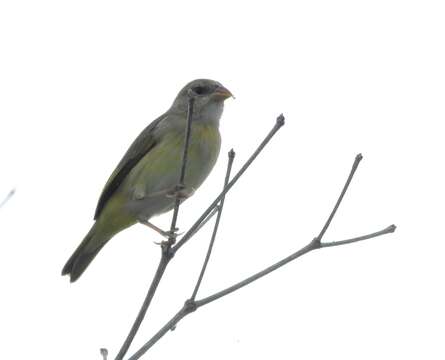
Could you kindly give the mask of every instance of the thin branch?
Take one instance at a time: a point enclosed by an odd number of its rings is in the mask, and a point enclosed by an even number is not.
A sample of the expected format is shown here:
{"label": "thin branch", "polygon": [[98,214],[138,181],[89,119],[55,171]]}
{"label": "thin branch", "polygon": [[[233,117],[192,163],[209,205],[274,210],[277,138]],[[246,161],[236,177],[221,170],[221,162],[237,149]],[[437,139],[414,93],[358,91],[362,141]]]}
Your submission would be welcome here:
{"label": "thin branch", "polygon": [[14,189],[12,189],[6,196],[0,204],[0,208],[4,206],[10,199],[15,193],[16,190]]}
{"label": "thin branch", "polygon": [[383,235],[395,232],[397,226],[393,224],[382,230],[362,236],[340,241],[329,242],[323,243],[323,241],[320,245],[321,248],[330,247],[348,244],[356,242],[365,240]]}
{"label": "thin branch", "polygon": [[[350,173],[339,197],[319,236],[315,238],[305,246],[284,259],[229,287],[204,298],[199,300],[194,300],[197,291],[195,286],[192,298],[186,301],[182,309],[174,316],[146,343],[128,360],[137,360],[150,348],[166,334],[169,330],[174,329],[176,325],[179,321],[190,313],[195,311],[199,308],[223,297],[235,291],[240,289],[287,264],[292,261],[313,250],[328,247],[344,245],[384,235],[395,231],[396,225],[389,226],[382,230],[369,234],[349,239],[326,243],[322,243],[321,239],[328,228],[345,194],[354,175],[358,165],[362,158],[359,153],[356,157]],[[211,248],[207,251],[206,262],[209,254]]]}
{"label": "thin branch", "polygon": [[175,203],[170,230],[171,235],[168,240],[168,247],[175,243],[176,237],[175,235],[177,219],[179,212],[179,207],[181,202],[180,191],[184,189],[185,185],[184,184],[185,174],[188,157],[189,144],[190,140],[192,118],[193,114],[194,99],[193,95],[189,93],[188,111],[186,131],[185,136],[184,145],[180,175],[176,189]]}
{"label": "thin branch", "polygon": [[320,243],[331,222],[336,213],[337,210],[348,188],[357,169],[360,162],[363,158],[362,154],[357,154],[346,182],[334,207],[326,222],[317,238],[316,238]]}
{"label": "thin branch", "polygon": [[[221,217],[225,199],[225,194],[221,199],[220,203],[218,206],[218,212],[213,231],[206,256],[199,276],[193,292],[191,297],[191,301],[194,301],[198,292],[200,286],[210,258],[213,247],[216,237]],[[232,148],[228,154],[228,161],[226,173],[224,183],[224,188],[226,187],[229,181],[232,167],[235,155],[235,153]]]}
{"label": "thin branch", "polygon": [[115,359],[116,360],[122,360],[127,352],[144,318],[167,266],[173,255],[170,248],[175,241],[176,224],[179,211],[179,207],[181,203],[180,192],[184,187],[184,181],[188,156],[188,150],[189,146],[193,113],[194,98],[192,94],[189,94],[187,121],[184,144],[181,169],[175,196],[175,203],[170,230],[170,236],[168,240],[161,245],[162,253],[161,258],[156,272],[140,310],[128,334]]}
{"label": "thin branch", "polygon": [[[173,244],[175,239],[171,239],[164,243],[162,247],[162,256],[155,274],[141,308],[135,321],[115,360],[122,360],[127,352],[143,320],[161,279],[169,262],[179,248],[183,246],[199,229],[201,224],[211,213],[225,194],[231,189],[236,182],[243,174],[275,134],[284,124],[284,116],[281,114],[277,119],[275,125],[266,137],[232,180],[227,185],[220,194],[175,246]],[[186,133],[186,140],[184,144],[184,151],[183,164],[181,170],[181,178],[184,179],[182,174],[185,167],[184,163],[187,159],[187,153],[189,130]],[[189,97],[189,105],[188,122],[187,126],[189,129],[193,108],[193,97]],[[173,234],[176,229],[177,211],[175,202],[175,210],[176,214],[173,215],[171,230],[172,238],[174,237]]]}
{"label": "thin branch", "polygon": [[140,358],[169,331],[173,329],[179,321],[191,312],[187,310],[187,305],[185,304],[183,308],[174,315],[155,335],[146,343],[135,353],[127,360],[135,360]]}
{"label": "thin branch", "polygon": [[337,241],[323,244],[320,245],[315,239],[305,246],[291,255],[261,271],[229,287],[204,298],[193,302],[187,301],[181,310],[174,316],[147,342],[133,355],[128,360],[137,360],[168,332],[170,330],[175,328],[179,321],[189,314],[195,311],[201,307],[208,304],[242,288],[285,265],[290,262],[316,249],[333,246],[345,245],[350,243],[384,235],[395,231],[396,226],[392,225],[382,230],[371,234],[358,237],[353,239]]}
{"label": "thin branch", "polygon": [[175,246],[172,247],[172,252],[175,253],[192,237],[196,229],[199,225],[218,204],[224,195],[228,192],[244,173],[276,133],[284,124],[285,119],[282,113],[277,119],[276,123],[272,129],[255,151],[238,172],[227,185],[200,217],[192,226],[182,237]]}
{"label": "thin branch", "polygon": [[169,262],[170,258],[164,255],[164,251],[157,269],[146,296],[132,327],[116,357],[115,360],[121,360],[123,359],[131,344],[143,320],[153,298],[162,277]]}
{"label": "thin branch", "polygon": [[195,236],[199,230],[201,230],[211,218],[218,213],[219,209],[219,205],[217,205],[211,212],[200,224],[195,230],[192,235],[193,236]]}
{"label": "thin branch", "polygon": [[391,225],[383,230],[370,234],[347,240],[343,240],[324,244],[318,244],[316,238],[304,247],[291,255],[278,262],[238,283],[205,298],[196,301],[196,307],[198,308],[209,303],[214,301],[235,291],[238,290],[247,285],[274,271],[290,262],[313,250],[326,247],[343,245],[384,235],[395,231],[395,226]]}

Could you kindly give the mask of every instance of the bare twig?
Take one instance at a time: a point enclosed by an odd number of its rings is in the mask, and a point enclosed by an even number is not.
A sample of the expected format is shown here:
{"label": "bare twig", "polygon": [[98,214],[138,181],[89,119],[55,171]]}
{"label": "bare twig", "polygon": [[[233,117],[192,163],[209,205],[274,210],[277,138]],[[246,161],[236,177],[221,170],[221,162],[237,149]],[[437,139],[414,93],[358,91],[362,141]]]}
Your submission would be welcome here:
{"label": "bare twig", "polygon": [[[165,271],[168,264],[176,252],[181,247],[198,231],[201,225],[209,216],[216,207],[223,197],[233,186],[243,174],[271,139],[284,124],[284,116],[281,114],[277,119],[275,125],[263,141],[239,171],[214,201],[181,239],[174,247],[175,238],[174,233],[176,229],[176,223],[177,217],[176,202],[179,206],[180,201],[175,201],[175,208],[170,231],[172,235],[162,246],[162,255],[157,269],[141,308],[134,323],[115,360],[122,360],[127,352],[143,320]],[[188,144],[187,138],[184,144],[184,153],[183,162],[181,170],[181,178],[177,190],[181,187],[184,178],[182,174],[185,168],[185,164],[187,160]],[[190,97],[189,102],[188,123],[187,128],[192,117],[193,105],[193,97]],[[187,130],[186,137],[190,135]],[[177,191],[177,196],[179,195],[179,191]]]}
{"label": "bare twig", "polygon": [[210,213],[200,224],[194,231],[192,236],[195,236],[199,230],[201,230],[211,218],[218,213],[219,209],[219,205],[217,205]]}
{"label": "bare twig", "polygon": [[152,338],[139,349],[136,353],[131,356],[128,360],[134,360],[138,359],[142,356],[169,331],[175,327],[178,322],[193,310],[187,310],[187,302],[183,308],[164,325]]}
{"label": "bare twig", "polygon": [[331,246],[343,245],[358,241],[372,238],[394,232],[396,227],[392,225],[383,230],[370,234],[358,237],[353,239],[337,241],[324,244],[318,244],[316,238],[308,244],[296,252],[280,261],[257,273],[236,284],[207,297],[195,302],[197,308],[207,304],[231,293],[272,272],[303,255],[313,250]]}
{"label": "bare twig", "polygon": [[[195,300],[193,303],[187,300],[182,308],[147,342],[133,355],[128,360],[137,360],[168,332],[168,331],[172,329],[186,316],[199,308],[223,297],[251,283],[272,272],[303,255],[320,247],[316,242],[312,241],[311,242],[296,252],[284,259],[253,275],[238,283],[216,293],[199,300]],[[358,241],[375,237],[394,232],[396,226],[392,225],[379,232],[355,238]],[[340,245],[351,243],[351,240],[344,240],[327,243],[332,245],[323,246],[324,244],[321,247]]]}
{"label": "bare twig", "polygon": [[317,239],[320,243],[331,222],[336,213],[337,210],[348,188],[357,169],[360,162],[363,158],[362,154],[357,154],[355,158],[354,162],[349,175],[345,184],[335,205],[328,218],[320,233],[316,239]]}
{"label": "bare twig", "polygon": [[187,162],[193,112],[194,98],[192,94],[189,94],[187,120],[181,169],[175,196],[175,204],[170,229],[170,236],[167,241],[166,241],[161,244],[162,254],[159,264],[144,301],[126,339],[125,340],[115,359],[116,360],[122,360],[129,348],[144,318],[167,266],[173,255],[171,251],[171,247],[174,243],[176,239],[176,226],[180,203],[181,203],[180,191],[184,188],[184,181]]}
{"label": "bare twig", "polygon": [[15,189],[12,189],[0,203],[0,208],[4,206],[15,193]]}
{"label": "bare twig", "polygon": [[189,140],[190,142],[191,127],[193,112],[194,100],[194,96],[189,92],[188,114],[187,119],[187,125],[186,129],[181,168],[180,175],[176,189],[175,204],[172,219],[170,230],[170,236],[166,245],[170,248],[174,244],[176,240],[176,236],[175,235],[177,219],[179,212],[179,208],[181,201],[180,191],[184,189],[185,186],[184,183],[186,168],[188,158]]}
{"label": "bare twig", "polygon": [[[215,240],[219,225],[225,200],[225,196],[223,196],[218,207],[218,212],[213,231],[206,256],[199,276],[191,297],[191,301],[194,301],[198,292],[200,286],[209,261]],[[227,185],[229,180],[233,162],[235,155],[235,153],[232,148],[228,154],[228,162],[224,184],[224,189]]]}
{"label": "bare twig", "polygon": [[396,230],[396,226],[393,224],[382,230],[369,234],[353,238],[340,241],[329,242],[323,243],[323,241],[320,245],[320,248],[330,247],[348,244],[356,242],[365,240],[383,235],[390,233],[392,233]]}
{"label": "bare twig", "polygon": [[[182,308],[146,343],[128,360],[137,360],[150,348],[166,334],[169,330],[174,328],[179,321],[190,313],[195,311],[199,308],[246,286],[251,283],[272,272],[303,255],[313,250],[328,247],[344,245],[376,237],[394,232],[396,228],[394,224],[380,231],[350,239],[324,243],[320,241],[327,230],[347,190],[362,157],[359,153],[356,157],[350,173],[339,197],[320,234],[316,237],[304,247],[278,262],[251,276],[227,288],[217,292],[200,300],[194,300],[197,291],[196,286],[191,299],[187,300]],[[207,253],[206,260],[209,255],[210,248]],[[206,261],[204,267],[205,270]]]}

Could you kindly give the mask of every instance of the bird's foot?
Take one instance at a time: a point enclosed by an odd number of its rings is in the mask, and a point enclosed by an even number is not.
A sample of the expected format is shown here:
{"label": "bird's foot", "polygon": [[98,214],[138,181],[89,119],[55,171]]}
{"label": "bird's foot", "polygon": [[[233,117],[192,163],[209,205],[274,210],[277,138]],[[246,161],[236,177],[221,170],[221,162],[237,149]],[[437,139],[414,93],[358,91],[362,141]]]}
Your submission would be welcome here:
{"label": "bird's foot", "polygon": [[177,237],[183,234],[182,232],[180,233],[176,231],[180,230],[177,228],[176,227],[174,231],[168,230],[170,231],[163,231],[159,232],[164,238],[168,239],[160,242],[153,242],[157,245],[161,245],[162,246],[166,244],[168,242],[170,243],[175,242]]}

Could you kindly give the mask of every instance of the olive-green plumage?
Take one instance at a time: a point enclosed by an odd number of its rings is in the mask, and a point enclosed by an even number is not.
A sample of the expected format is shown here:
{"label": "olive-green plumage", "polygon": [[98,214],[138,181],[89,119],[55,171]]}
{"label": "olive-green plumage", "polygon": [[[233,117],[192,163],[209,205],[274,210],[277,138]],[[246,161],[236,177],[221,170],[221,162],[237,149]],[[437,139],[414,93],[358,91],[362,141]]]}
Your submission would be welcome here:
{"label": "olive-green plumage", "polygon": [[187,84],[179,93],[170,109],[163,115],[151,123],[135,140],[108,180],[100,197],[95,214],[95,222],[89,232],[65,265],[62,271],[63,275],[69,274],[72,282],[77,280],[104,245],[117,233],[141,221],[148,221],[151,217],[173,209],[175,199],[169,195],[179,180],[187,119],[188,99],[190,92],[195,98],[187,166],[184,183],[187,189],[197,189],[207,177],[216,162],[220,148],[219,120],[222,114],[224,100],[231,96],[230,92],[216,81],[201,79]]}

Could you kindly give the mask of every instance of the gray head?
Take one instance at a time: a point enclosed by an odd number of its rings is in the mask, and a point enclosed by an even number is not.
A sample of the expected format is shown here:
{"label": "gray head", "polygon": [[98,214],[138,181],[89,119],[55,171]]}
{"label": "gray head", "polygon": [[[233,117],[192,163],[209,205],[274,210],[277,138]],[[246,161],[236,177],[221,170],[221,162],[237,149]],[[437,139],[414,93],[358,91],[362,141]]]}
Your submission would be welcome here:
{"label": "gray head", "polygon": [[178,94],[171,108],[171,111],[178,112],[187,112],[189,99],[190,95],[194,97],[193,121],[218,122],[223,110],[225,100],[233,96],[230,91],[218,82],[213,80],[205,79],[197,79],[187,84]]}

